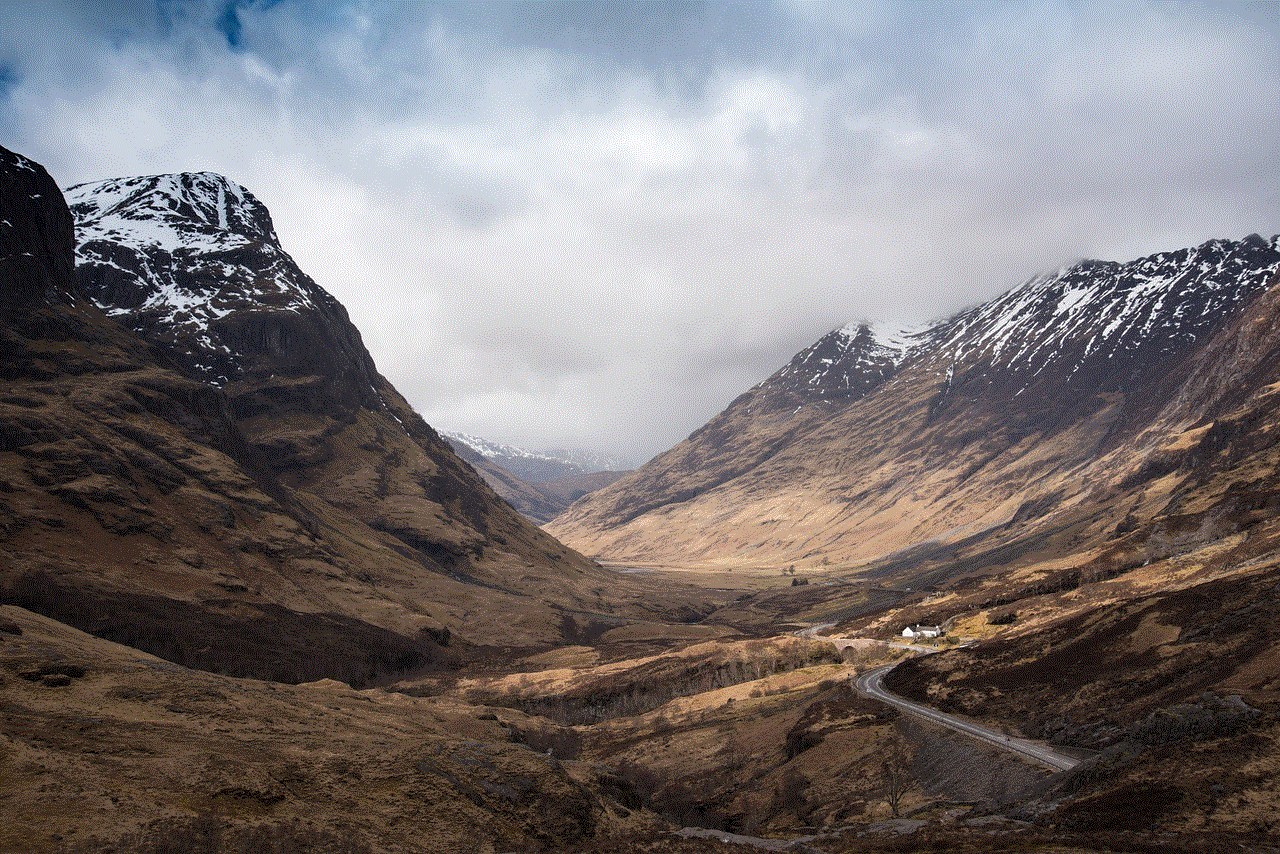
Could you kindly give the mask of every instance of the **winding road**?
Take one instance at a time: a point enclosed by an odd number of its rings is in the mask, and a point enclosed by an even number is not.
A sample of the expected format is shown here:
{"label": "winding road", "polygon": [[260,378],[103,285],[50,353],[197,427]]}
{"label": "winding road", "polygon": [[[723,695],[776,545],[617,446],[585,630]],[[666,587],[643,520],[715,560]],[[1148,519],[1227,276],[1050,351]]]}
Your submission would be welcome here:
{"label": "winding road", "polygon": [[883,678],[897,663],[874,668],[851,678],[851,682],[858,693],[894,707],[905,713],[948,728],[1056,771],[1067,771],[1079,764],[1079,760],[1056,751],[1041,743],[1009,736],[996,730],[976,724],[913,702],[887,691],[883,685]]}

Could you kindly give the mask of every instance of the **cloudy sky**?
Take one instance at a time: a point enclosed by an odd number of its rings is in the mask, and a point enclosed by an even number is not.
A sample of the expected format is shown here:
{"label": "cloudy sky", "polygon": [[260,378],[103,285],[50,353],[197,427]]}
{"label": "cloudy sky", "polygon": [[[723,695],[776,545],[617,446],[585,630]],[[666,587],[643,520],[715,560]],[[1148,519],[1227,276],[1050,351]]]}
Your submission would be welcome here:
{"label": "cloudy sky", "polygon": [[246,185],[270,207],[283,243],[304,269],[346,304],[381,369],[433,425],[531,447],[578,444],[641,461],[675,443],[818,336],[851,319],[927,320],[991,297],[1035,273],[1083,256],[1123,260],[1221,237],[1280,233],[1280,16],[1273,5],[1177,3],[719,4],[100,3],[0,5],[0,143],[41,161],[62,184],[133,174],[212,169]]}

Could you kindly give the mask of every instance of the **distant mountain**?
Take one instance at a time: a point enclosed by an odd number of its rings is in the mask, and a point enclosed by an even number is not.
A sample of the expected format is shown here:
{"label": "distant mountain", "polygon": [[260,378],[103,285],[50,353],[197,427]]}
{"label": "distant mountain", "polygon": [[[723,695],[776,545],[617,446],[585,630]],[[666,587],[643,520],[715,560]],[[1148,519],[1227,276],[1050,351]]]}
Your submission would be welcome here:
{"label": "distant mountain", "polygon": [[[1238,241],[1219,240],[1126,263],[1084,261],[1033,279],[986,303],[922,328],[903,332],[857,322],[827,334],[679,444],[615,484],[584,498],[548,528],[586,553],[618,560],[692,561],[734,558],[749,563],[848,565],[933,550],[938,578],[950,571],[943,560],[1065,526],[1081,526],[1076,547],[1136,546],[1190,506],[1219,519],[1246,512],[1274,471],[1272,399],[1280,377],[1280,359],[1254,337],[1280,320],[1269,313],[1280,267],[1280,239],[1253,235]],[[1262,324],[1247,335],[1239,326]]]}
{"label": "distant mountain", "polygon": [[64,198],[45,171],[22,156],[0,150],[2,317],[0,321],[0,477],[6,497],[0,512],[0,591],[11,601],[109,639],[122,641],[192,667],[291,681],[329,676],[359,683],[381,673],[453,662],[472,644],[536,645],[558,640],[567,614],[616,610],[620,602],[601,600],[599,589],[626,595],[626,583],[548,536],[511,509],[423,422],[377,370],[341,305],[298,268],[280,246],[266,208],[242,187],[208,172],[129,178],[72,187]]}
{"label": "distant mountain", "polygon": [[580,468],[587,473],[610,471],[626,471],[634,468],[634,464],[627,462],[620,458],[581,448],[553,447],[545,450],[544,454],[551,457],[561,459]]}
{"label": "distant mountain", "polygon": [[625,468],[618,459],[582,449],[557,448],[539,452],[491,441],[461,432],[442,431],[442,435],[456,448],[460,445],[464,445],[502,466],[520,478],[532,482],[545,482],[605,471],[620,471]]}
{"label": "distant mountain", "polygon": [[488,457],[475,450],[473,446],[449,438],[447,434],[442,434],[456,454],[474,468],[491,488],[521,514],[539,524],[545,523],[560,513],[568,505],[561,498],[541,485],[524,481],[509,470]]}
{"label": "distant mountain", "polygon": [[493,488],[524,514],[541,523],[548,522],[579,498],[616,480],[626,473],[618,468],[622,465],[617,459],[579,449],[556,449],[538,452],[490,441],[461,432],[442,432],[444,436],[459,454],[473,463]]}

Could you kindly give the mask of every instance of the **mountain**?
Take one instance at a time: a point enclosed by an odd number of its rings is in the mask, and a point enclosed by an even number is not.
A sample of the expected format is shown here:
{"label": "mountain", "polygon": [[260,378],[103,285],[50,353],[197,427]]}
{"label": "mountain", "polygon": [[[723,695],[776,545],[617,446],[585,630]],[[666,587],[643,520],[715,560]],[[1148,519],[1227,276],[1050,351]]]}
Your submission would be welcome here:
{"label": "mountain", "polygon": [[442,435],[456,454],[474,468],[495,492],[526,517],[540,524],[550,520],[569,505],[541,485],[526,482],[493,460],[477,451],[473,446],[453,439],[447,433]]}
{"label": "mountain", "polygon": [[[1242,323],[1267,324],[1280,264],[1280,241],[1254,235],[1239,241],[1219,240],[1126,263],[1085,261],[1028,281],[995,299],[918,330],[903,331],[856,324],[831,332],[729,406],[686,440],[622,480],[579,501],[548,528],[585,553],[616,560],[856,566],[896,558],[924,573],[918,557],[929,550],[952,557],[1005,544],[1059,529],[1073,528],[1079,547],[1106,547],[1120,523],[1153,532],[1177,509],[1227,485],[1228,470],[1240,475],[1239,492],[1261,491],[1271,475],[1246,474],[1240,467],[1269,465],[1274,419],[1267,407],[1280,369],[1265,347],[1241,344]],[[1213,512],[1227,516],[1254,499],[1218,495]]]}
{"label": "mountain", "polygon": [[359,684],[385,672],[450,664],[475,646],[526,646],[555,642],[572,614],[626,611],[629,583],[561,545],[515,512],[418,417],[375,367],[341,305],[297,267],[280,246],[266,208],[242,187],[207,173],[132,178],[72,187],[64,197],[40,166],[7,150],[0,165],[3,200],[4,327],[0,406],[1,548],[0,587],[5,600],[194,668],[292,681],[330,676]]}
{"label": "mountain", "polygon": [[458,454],[471,463],[495,491],[527,516],[541,523],[548,522],[583,495],[607,485],[626,473],[619,470],[622,465],[617,459],[578,449],[556,449],[542,453],[490,441],[460,432],[441,433]]}
{"label": "mountain", "polygon": [[538,452],[491,441],[464,433],[444,431],[443,435],[453,447],[465,446],[503,467],[525,481],[543,483],[605,471],[621,471],[625,465],[615,458],[580,449],[561,448]]}

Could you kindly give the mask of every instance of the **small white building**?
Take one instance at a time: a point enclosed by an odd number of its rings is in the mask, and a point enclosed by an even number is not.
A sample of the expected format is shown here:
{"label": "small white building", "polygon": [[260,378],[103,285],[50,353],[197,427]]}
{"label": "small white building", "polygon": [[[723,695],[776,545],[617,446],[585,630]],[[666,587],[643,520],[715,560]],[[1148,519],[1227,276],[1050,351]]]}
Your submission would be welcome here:
{"label": "small white building", "polygon": [[910,639],[932,639],[940,637],[945,634],[942,628],[938,626],[927,626],[920,625],[916,626],[909,626],[903,629],[902,633],[902,637]]}

